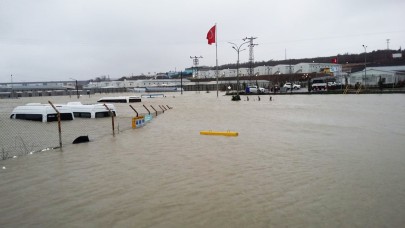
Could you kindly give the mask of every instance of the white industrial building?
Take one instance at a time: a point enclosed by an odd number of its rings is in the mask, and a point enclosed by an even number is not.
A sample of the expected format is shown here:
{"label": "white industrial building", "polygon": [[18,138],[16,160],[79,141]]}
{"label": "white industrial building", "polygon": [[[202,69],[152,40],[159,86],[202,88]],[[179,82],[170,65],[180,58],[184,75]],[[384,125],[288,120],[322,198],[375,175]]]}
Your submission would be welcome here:
{"label": "white industrial building", "polygon": [[100,82],[89,82],[89,84],[83,86],[84,89],[99,88],[120,88],[129,87],[133,87],[135,81],[104,81]]}
{"label": "white industrial building", "polygon": [[216,70],[208,70],[204,71],[199,71],[198,74],[198,78],[202,79],[205,78],[216,78]]}
{"label": "white industrial building", "polygon": [[405,72],[389,70],[382,70],[377,67],[375,68],[366,68],[366,72],[365,70],[353,73],[350,76],[350,83],[351,85],[360,84],[368,86],[378,86],[378,83],[380,79],[381,77],[381,79],[385,85],[394,85],[398,83],[398,82],[402,82],[405,81]]}
{"label": "white industrial building", "polygon": [[293,73],[293,69],[294,65],[279,64],[279,65],[274,66],[273,69],[273,74],[277,75],[278,74],[291,74]]}
{"label": "white industrial building", "polygon": [[249,76],[250,74],[250,68],[239,68],[239,76]]}
{"label": "white industrial building", "polygon": [[254,74],[259,76],[262,75],[272,75],[273,73],[272,74],[273,67],[269,66],[259,66],[254,68]]}
{"label": "white industrial building", "polygon": [[[101,88],[132,88],[143,87],[164,86],[180,86],[181,82],[181,79],[152,79],[148,80],[134,80],[114,81],[92,82],[91,82],[83,87],[84,89]],[[187,79],[182,79],[182,83],[185,84],[191,82]]]}
{"label": "white industrial building", "polygon": [[219,77],[235,77],[236,75],[236,69],[222,69],[224,70],[220,70],[219,75]]}
{"label": "white industrial building", "polygon": [[293,73],[311,73],[320,72],[324,69],[329,69],[329,71],[333,73],[337,73],[342,72],[342,67],[340,64],[326,63],[300,63],[293,66]]}
{"label": "white industrial building", "polygon": [[[327,70],[335,75],[342,75],[342,65],[338,64],[328,63],[300,63],[295,65],[281,64],[274,66],[258,66],[253,69],[253,74],[258,76],[261,75],[269,75],[292,74],[318,73],[324,72],[325,68]],[[237,69],[224,69],[219,71],[219,77],[236,77]],[[199,73],[200,78],[216,78],[215,70],[200,70]],[[239,68],[239,76],[250,76],[250,68]]]}

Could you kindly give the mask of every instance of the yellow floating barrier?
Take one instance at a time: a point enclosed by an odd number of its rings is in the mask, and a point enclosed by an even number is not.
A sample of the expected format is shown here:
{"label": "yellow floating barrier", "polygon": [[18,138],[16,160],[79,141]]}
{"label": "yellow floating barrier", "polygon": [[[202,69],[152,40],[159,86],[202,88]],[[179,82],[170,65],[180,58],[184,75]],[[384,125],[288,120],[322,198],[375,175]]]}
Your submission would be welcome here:
{"label": "yellow floating barrier", "polygon": [[228,131],[214,131],[211,130],[207,131],[200,131],[200,134],[203,135],[207,135],[224,136],[238,136],[238,132]]}

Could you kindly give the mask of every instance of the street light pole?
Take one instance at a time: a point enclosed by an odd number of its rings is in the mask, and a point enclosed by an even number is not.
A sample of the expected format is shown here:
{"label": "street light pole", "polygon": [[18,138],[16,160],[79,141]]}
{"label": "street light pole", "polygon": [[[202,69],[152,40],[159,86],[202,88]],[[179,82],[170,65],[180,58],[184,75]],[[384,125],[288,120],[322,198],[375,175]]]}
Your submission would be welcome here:
{"label": "street light pole", "polygon": [[75,80],[75,86],[77,95],[77,99],[79,99],[78,85],[78,83],[77,79],[71,78],[69,79]]}
{"label": "street light pole", "polygon": [[246,50],[244,49],[241,50],[241,47],[245,44],[249,43],[251,41],[247,41],[239,45],[235,44],[236,43],[228,42],[228,43],[232,44],[232,48],[237,52],[237,95],[239,98],[239,54],[240,52]]}
{"label": "street light pole", "polygon": [[366,89],[366,83],[367,75],[366,62],[366,58],[367,50],[366,52],[367,46],[363,45],[362,45],[364,47],[365,53],[364,55],[366,56],[364,57],[365,59],[364,65],[365,69],[364,84],[364,85]]}

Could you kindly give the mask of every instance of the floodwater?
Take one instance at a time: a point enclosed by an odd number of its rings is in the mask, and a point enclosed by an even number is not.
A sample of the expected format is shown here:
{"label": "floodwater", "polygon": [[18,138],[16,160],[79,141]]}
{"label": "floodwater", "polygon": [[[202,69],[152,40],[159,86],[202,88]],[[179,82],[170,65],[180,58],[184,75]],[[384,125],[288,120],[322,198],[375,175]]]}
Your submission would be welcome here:
{"label": "floodwater", "polygon": [[[266,96],[251,96],[249,101],[232,102],[230,97],[222,96],[216,97],[216,92],[206,93],[188,92],[184,94],[152,99],[144,102],[169,104],[172,108],[141,129],[130,129],[115,136],[108,135],[86,144],[66,145],[62,151],[52,150],[0,161],[0,225],[0,227],[405,227],[405,96],[400,94],[378,95],[272,95],[272,101]],[[200,130],[239,131],[239,137],[207,136],[198,134]]]}

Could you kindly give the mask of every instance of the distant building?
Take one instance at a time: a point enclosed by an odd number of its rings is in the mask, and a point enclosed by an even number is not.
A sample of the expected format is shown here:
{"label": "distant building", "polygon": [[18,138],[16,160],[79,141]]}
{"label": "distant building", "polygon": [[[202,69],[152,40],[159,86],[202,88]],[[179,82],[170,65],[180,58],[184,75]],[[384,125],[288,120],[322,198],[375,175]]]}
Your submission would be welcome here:
{"label": "distant building", "polygon": [[277,75],[278,74],[290,74],[294,73],[293,70],[294,66],[292,65],[280,64],[273,67],[273,74]]}
{"label": "distant building", "polygon": [[273,70],[273,67],[271,66],[259,66],[254,68],[254,74],[259,76],[262,75],[272,75],[273,73],[272,74]]}
{"label": "distant building", "polygon": [[183,84],[190,82],[189,81],[188,79],[182,79],[184,80],[178,79],[150,79],[148,80],[133,80],[115,81],[93,82],[91,82],[83,87],[85,89],[96,89],[117,88],[140,88],[158,86],[180,86],[182,80]]}
{"label": "distant building", "polygon": [[250,68],[239,68],[239,76],[249,76]]}
{"label": "distant building", "polygon": [[[281,64],[274,66],[258,66],[253,69],[253,74],[257,76],[262,75],[270,75],[293,74],[298,74],[321,73],[326,73],[326,72],[335,76],[342,75],[342,64],[326,63],[300,63],[295,65]],[[208,68],[199,70],[199,74],[200,78],[215,78],[216,74],[214,69],[206,69]],[[225,77],[236,77],[237,69],[224,69],[219,71],[218,78]],[[239,68],[239,76],[250,76],[250,68]]]}
{"label": "distant building", "polygon": [[[77,93],[76,86],[76,81],[46,81],[44,82],[26,82],[0,83],[0,98],[7,98],[24,97],[47,96],[71,95],[75,90]],[[78,81],[78,88],[82,85],[87,83],[87,81]]]}
{"label": "distant building", "polygon": [[235,77],[236,75],[236,69],[222,69],[224,70],[220,70],[219,73],[219,77]]}
{"label": "distant building", "polygon": [[405,72],[401,71],[387,70],[381,69],[381,67],[377,67],[375,68],[366,68],[366,72],[365,70],[353,73],[350,76],[350,84],[354,85],[356,84],[360,84],[368,86],[378,86],[378,83],[380,79],[382,80],[384,85],[395,85],[400,82],[404,82],[405,80]]}
{"label": "distant building", "polygon": [[300,63],[293,66],[293,73],[297,74],[302,73],[319,73],[327,71],[335,75],[337,75],[341,74],[342,70],[342,65],[338,64],[328,63]]}
{"label": "distant building", "polygon": [[199,71],[198,78],[202,79],[207,78],[216,78],[216,70],[206,70],[204,71]]}

